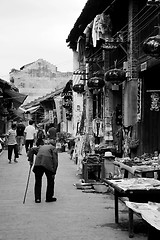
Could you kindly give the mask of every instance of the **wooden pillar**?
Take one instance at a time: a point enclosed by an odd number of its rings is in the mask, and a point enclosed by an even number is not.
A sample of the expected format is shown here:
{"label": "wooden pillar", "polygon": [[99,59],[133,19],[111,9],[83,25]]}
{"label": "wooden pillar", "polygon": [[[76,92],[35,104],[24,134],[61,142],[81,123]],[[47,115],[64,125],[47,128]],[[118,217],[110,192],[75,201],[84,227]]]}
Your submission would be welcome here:
{"label": "wooden pillar", "polygon": [[[113,98],[111,88],[111,83],[106,83],[106,85],[104,91],[103,113],[104,119],[104,140],[106,140],[108,144],[108,145],[112,145],[113,140],[112,126],[112,108]],[[109,70],[109,52],[105,50],[103,50],[104,69],[105,72]]]}
{"label": "wooden pillar", "polygon": [[93,130],[92,126],[93,116],[93,98],[92,94],[89,89],[87,85],[88,76],[89,70],[89,66],[87,62],[86,65],[86,75],[85,88],[84,105],[83,107],[85,112],[85,134],[89,139],[91,150],[93,153],[94,151],[94,143]]}
{"label": "wooden pillar", "polygon": [[137,92],[138,72],[137,68],[138,64],[138,50],[137,48],[138,44],[137,33],[136,35],[137,29],[136,25],[137,21],[138,5],[138,0],[130,0],[129,3],[128,27],[128,40],[129,44],[128,55],[128,69],[129,75],[128,79],[123,85],[123,119],[123,125],[128,126],[136,124],[137,118],[136,119],[137,109],[136,101],[137,97]]}
{"label": "wooden pillar", "polygon": [[138,47],[137,49],[138,43],[138,35],[136,34],[137,32],[137,24],[138,4],[138,0],[130,0],[129,3],[129,10],[128,25],[128,29],[129,37],[128,35],[129,44],[128,65],[129,69],[128,69],[130,73],[130,79],[134,79],[138,77],[137,71],[138,55]]}

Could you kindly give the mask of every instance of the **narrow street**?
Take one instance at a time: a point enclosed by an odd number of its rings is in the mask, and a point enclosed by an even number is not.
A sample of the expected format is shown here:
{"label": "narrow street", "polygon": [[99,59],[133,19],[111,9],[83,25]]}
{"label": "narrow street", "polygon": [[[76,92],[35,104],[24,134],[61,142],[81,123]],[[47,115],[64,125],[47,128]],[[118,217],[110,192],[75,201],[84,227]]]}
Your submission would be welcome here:
{"label": "narrow street", "polygon": [[[85,240],[102,240],[107,239],[128,240],[128,212],[124,205],[120,205],[120,223],[118,226],[114,221],[114,205],[113,196],[110,194],[91,193],[76,189],[77,188],[73,185],[80,180],[76,173],[76,165],[69,158],[69,153],[59,153],[59,166],[56,177],[55,192],[55,197],[57,197],[57,202],[49,203],[45,203],[45,190],[46,180],[44,175],[43,179],[42,202],[37,204],[34,201],[33,189],[34,185],[34,174],[31,173],[30,181],[25,204],[23,204],[23,199],[27,181],[29,166],[25,151],[23,153],[18,160],[18,163],[8,164],[6,149],[0,156],[0,236],[0,240]],[[143,240],[147,239],[147,235],[144,223],[140,219],[136,219],[134,240]]]}

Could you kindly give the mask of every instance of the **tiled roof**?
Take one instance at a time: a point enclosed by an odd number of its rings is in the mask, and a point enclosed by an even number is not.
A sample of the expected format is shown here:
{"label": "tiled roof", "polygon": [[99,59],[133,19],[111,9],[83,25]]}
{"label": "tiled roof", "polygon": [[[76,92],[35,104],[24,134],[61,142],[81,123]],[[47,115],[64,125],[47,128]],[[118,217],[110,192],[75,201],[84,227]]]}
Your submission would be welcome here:
{"label": "tiled roof", "polygon": [[40,97],[30,102],[25,105],[23,105],[23,108],[26,109],[30,108],[30,107],[39,105],[40,103],[41,102],[42,102],[50,98],[52,98],[60,94],[61,94],[61,93],[63,90],[63,88],[61,88],[59,89],[54,91],[45,95],[45,96]]}

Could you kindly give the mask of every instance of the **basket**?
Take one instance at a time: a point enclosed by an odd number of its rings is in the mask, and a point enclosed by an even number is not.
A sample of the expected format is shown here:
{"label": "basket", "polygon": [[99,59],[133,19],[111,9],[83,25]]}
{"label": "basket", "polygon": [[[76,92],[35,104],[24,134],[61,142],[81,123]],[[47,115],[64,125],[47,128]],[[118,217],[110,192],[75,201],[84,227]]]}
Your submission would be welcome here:
{"label": "basket", "polygon": [[100,193],[104,193],[108,192],[108,186],[104,185],[106,184],[100,183],[95,183],[97,184],[93,184],[93,187],[96,192]]}

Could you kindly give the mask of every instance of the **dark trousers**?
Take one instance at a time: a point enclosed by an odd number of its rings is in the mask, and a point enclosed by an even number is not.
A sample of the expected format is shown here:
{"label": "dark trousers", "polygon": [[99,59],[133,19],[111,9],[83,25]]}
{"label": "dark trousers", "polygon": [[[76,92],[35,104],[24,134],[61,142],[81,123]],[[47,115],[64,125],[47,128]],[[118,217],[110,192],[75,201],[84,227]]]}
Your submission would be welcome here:
{"label": "dark trousers", "polygon": [[16,159],[17,158],[19,157],[18,152],[18,145],[16,144],[14,145],[8,145],[8,160],[11,160],[13,151],[14,149],[14,153]]}
{"label": "dark trousers", "polygon": [[45,173],[45,174],[47,178],[47,183],[46,196],[46,200],[50,200],[54,195],[54,183],[55,175],[53,175],[53,173],[42,166],[36,166],[34,167],[35,179],[35,186],[34,188],[35,200],[38,199],[42,200],[41,199],[41,195],[42,181],[42,177],[44,173]]}
{"label": "dark trousers", "polygon": [[26,152],[28,152],[29,148],[32,148],[33,146],[33,144],[34,140],[26,140],[25,143]]}

